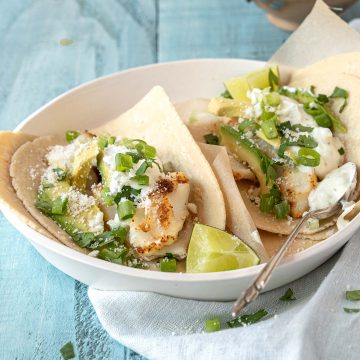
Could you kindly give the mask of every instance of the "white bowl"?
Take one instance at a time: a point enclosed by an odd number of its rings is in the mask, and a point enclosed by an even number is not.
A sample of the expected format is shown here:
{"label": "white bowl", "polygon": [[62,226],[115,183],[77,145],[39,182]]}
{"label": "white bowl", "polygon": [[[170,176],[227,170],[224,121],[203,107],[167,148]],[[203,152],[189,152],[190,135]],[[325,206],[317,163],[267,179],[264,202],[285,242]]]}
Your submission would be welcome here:
{"label": "white bowl", "polygon": [[[40,135],[63,133],[69,129],[90,129],[112,119],[133,105],[155,85],[163,86],[174,102],[196,97],[211,97],[220,93],[223,89],[222,83],[224,79],[262,67],[264,63],[258,61],[233,59],[205,59],[174,62],[147,66],[121,72],[89,82],[60,96],[37,111],[19,125],[16,130]],[[42,236],[22,223],[10,212],[3,209],[4,214],[11,224],[27,237],[43,257],[60,270],[78,280],[99,289],[110,290],[126,290],[149,291],[180,297],[204,300],[234,300],[264,265],[234,271],[200,274],[164,273],[131,268],[114,264],[84,255]],[[275,271],[266,289],[268,290],[281,286],[302,276],[311,271],[324,262],[343,246],[360,226],[360,218],[356,217],[346,228],[327,239],[302,252],[287,258],[283,262]]]}

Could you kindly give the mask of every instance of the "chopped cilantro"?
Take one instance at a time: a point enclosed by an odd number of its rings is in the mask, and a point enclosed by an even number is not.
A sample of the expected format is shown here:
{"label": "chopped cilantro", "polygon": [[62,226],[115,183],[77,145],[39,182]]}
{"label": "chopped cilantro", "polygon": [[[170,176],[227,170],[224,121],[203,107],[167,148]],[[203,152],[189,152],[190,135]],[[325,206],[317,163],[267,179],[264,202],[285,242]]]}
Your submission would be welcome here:
{"label": "chopped cilantro", "polygon": [[64,345],[60,350],[60,352],[64,360],[66,360],[73,359],[75,356],[75,354],[73,346],[71,341],[70,341]]}
{"label": "chopped cilantro", "polygon": [[279,299],[279,300],[284,301],[291,301],[296,300],[296,296],[295,298],[294,293],[292,289],[290,288],[288,288],[284,294],[285,295],[282,295]]}
{"label": "chopped cilantro", "polygon": [[345,153],[345,151],[343,147],[342,147],[338,149],[338,153],[341,155],[344,155]]}
{"label": "chopped cilantro", "polygon": [[217,136],[213,134],[209,133],[209,134],[204,135],[204,139],[207,144],[215,145],[219,145],[219,140],[218,136]]}
{"label": "chopped cilantro", "polygon": [[233,99],[233,98],[227,89],[226,88],[222,94],[221,92],[221,97],[223,97],[229,99]]}

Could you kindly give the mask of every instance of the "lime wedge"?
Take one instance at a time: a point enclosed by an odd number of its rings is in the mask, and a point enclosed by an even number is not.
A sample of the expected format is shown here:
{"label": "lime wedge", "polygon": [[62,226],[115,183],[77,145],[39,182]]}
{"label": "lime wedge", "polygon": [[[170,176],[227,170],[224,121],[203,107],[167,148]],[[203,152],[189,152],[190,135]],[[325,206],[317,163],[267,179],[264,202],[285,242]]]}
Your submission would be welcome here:
{"label": "lime wedge", "polygon": [[258,71],[248,73],[239,77],[236,77],[225,81],[225,86],[228,91],[233,98],[241,101],[247,103],[251,102],[247,96],[247,91],[254,88],[258,88],[262,89],[272,85],[276,89],[279,77],[279,71],[277,66],[273,66],[262,69]]}
{"label": "lime wedge", "polygon": [[205,225],[199,224],[195,224],[192,234],[188,250],[186,265],[186,271],[190,273],[195,273],[214,272],[232,270],[253,266],[259,264],[260,260],[254,251],[237,237],[219,229]]}

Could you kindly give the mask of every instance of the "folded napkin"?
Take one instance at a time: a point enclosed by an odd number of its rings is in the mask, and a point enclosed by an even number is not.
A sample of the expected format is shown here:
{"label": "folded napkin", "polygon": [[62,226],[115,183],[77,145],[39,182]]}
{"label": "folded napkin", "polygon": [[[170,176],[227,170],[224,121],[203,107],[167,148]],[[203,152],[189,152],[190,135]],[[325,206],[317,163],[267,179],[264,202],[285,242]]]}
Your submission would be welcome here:
{"label": "folded napkin", "polygon": [[[263,294],[246,309],[245,313],[252,313],[263,307],[270,314],[259,322],[245,327],[230,329],[226,328],[226,321],[230,319],[231,302],[210,302],[179,299],[152,293],[113,291],[103,291],[89,288],[88,295],[103,326],[112,337],[126,346],[150,359],[227,359],[348,359],[360,359],[360,342],[358,338],[360,331],[360,313],[346,313],[343,308],[360,308],[360,302],[351,302],[345,299],[345,291],[351,289],[360,289],[360,234],[356,234],[343,250],[323,265],[308,275],[284,287]],[[213,333],[204,333],[205,320],[218,316],[226,329]],[[278,300],[290,286],[292,288],[297,300],[287,302]]]}

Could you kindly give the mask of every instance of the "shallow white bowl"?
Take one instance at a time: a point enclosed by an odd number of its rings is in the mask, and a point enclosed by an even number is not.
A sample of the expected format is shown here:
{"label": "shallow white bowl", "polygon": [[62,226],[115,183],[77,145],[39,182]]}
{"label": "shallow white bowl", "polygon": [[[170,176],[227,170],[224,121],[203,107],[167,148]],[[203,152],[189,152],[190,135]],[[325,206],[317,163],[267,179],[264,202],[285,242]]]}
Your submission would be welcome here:
{"label": "shallow white bowl", "polygon": [[[224,79],[262,67],[264,63],[259,61],[232,59],[205,59],[174,62],[147,66],[121,72],[92,81],[70,91],[52,101],[30,116],[18,126],[15,130],[41,135],[63,133],[69,129],[90,129],[114,118],[132,106],[155,85],[162,85],[174,102],[196,97],[211,97],[223,91],[222,83]],[[11,224],[30,240],[33,245],[46,260],[65,273],[82,282],[99,289],[114,290],[127,290],[150,291],[180,297],[204,300],[231,300],[236,298],[245,288],[264,265],[234,271],[202,274],[165,273],[135,269],[114,264],[84,255],[44,237],[22,223],[10,212],[3,210],[4,214]],[[343,246],[360,226],[360,219],[358,216],[342,231],[302,252],[287,258],[283,262],[275,271],[266,289],[268,290],[281,286],[302,276],[311,271],[324,262]]]}

